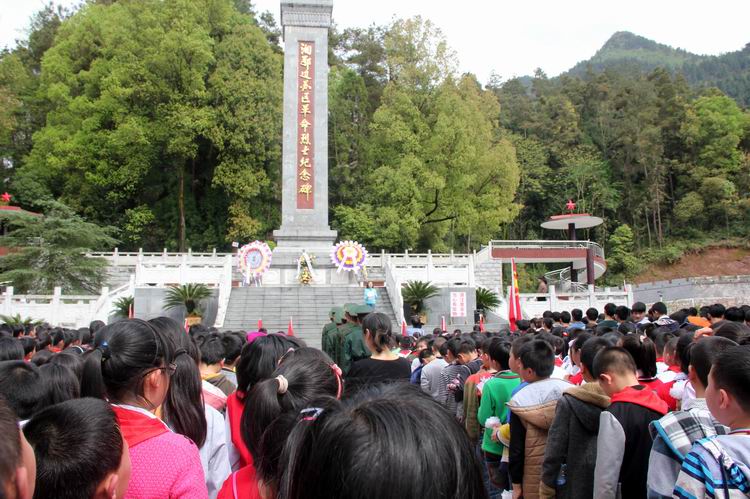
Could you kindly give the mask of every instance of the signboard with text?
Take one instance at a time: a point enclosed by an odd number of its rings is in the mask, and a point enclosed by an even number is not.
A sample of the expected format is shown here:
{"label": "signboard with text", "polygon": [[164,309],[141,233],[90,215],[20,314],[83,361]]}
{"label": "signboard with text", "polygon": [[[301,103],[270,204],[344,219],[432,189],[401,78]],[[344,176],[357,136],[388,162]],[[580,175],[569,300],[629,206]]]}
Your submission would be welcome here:
{"label": "signboard with text", "polygon": [[454,318],[467,316],[467,292],[450,292],[450,317]]}
{"label": "signboard with text", "polygon": [[297,209],[314,209],[314,201],[314,104],[315,43],[310,41],[299,41],[298,63],[297,68],[298,73],[297,126]]}

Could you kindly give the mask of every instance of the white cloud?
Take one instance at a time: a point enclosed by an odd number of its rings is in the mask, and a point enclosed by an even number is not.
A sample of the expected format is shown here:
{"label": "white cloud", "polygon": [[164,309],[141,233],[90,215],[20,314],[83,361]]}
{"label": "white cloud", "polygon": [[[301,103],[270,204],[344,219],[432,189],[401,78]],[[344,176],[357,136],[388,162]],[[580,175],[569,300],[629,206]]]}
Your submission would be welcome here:
{"label": "white cloud", "polygon": [[[408,17],[418,14],[430,19],[444,31],[450,44],[458,53],[462,70],[474,72],[484,82],[493,69],[505,78],[529,74],[538,66],[550,75],[555,75],[592,56],[615,31],[628,30],[656,41],[702,54],[717,54],[740,49],[750,41],[747,21],[750,17],[750,3],[733,0],[714,0],[710,2],[663,0],[598,1],[590,0],[537,0],[532,2],[487,0],[379,0],[375,2],[360,0],[334,0],[334,17],[340,28],[388,23],[393,17]],[[30,16],[45,4],[46,0],[0,0],[0,47],[11,45],[16,38],[22,36]],[[271,10],[278,20],[280,0],[254,0],[259,11]],[[73,5],[76,0],[63,0],[62,4]]]}

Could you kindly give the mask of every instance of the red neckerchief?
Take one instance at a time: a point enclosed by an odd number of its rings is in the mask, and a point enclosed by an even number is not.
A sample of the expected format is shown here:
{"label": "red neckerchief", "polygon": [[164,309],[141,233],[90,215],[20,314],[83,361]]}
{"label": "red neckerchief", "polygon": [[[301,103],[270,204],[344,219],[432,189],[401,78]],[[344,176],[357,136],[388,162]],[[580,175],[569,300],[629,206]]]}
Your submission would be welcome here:
{"label": "red neckerchief", "polygon": [[122,433],[129,447],[133,447],[140,443],[168,432],[169,431],[165,424],[157,418],[152,418],[137,411],[114,405],[112,407],[115,413]]}
{"label": "red neckerchief", "polygon": [[668,412],[668,405],[650,388],[641,385],[634,387],[627,387],[612,396],[610,402],[612,404],[619,402],[626,402],[638,405],[663,415]]}
{"label": "red neckerchief", "polygon": [[680,366],[670,366],[669,365],[668,370],[673,372],[678,373],[682,372]]}
{"label": "red neckerchief", "polygon": [[260,494],[258,488],[258,484],[254,467],[251,465],[243,468],[232,474],[232,480],[233,498],[237,499],[237,498],[242,497],[248,499],[260,499]]}
{"label": "red neckerchief", "polygon": [[230,424],[231,440],[238,452],[240,457],[239,466],[242,468],[253,464],[253,460],[251,455],[241,436],[241,425],[242,415],[245,408],[245,402],[239,398],[239,391],[236,391],[227,398],[227,416]]}

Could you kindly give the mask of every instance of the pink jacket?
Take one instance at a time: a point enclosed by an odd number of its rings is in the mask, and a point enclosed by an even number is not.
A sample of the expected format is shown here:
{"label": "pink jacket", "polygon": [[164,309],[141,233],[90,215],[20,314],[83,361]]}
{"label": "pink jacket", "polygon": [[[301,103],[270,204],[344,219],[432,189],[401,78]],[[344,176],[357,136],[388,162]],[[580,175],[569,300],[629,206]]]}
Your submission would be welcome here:
{"label": "pink jacket", "polygon": [[131,476],[125,499],[208,499],[208,494],[198,448],[190,440],[183,436],[170,431],[140,443],[130,448],[132,467]]}

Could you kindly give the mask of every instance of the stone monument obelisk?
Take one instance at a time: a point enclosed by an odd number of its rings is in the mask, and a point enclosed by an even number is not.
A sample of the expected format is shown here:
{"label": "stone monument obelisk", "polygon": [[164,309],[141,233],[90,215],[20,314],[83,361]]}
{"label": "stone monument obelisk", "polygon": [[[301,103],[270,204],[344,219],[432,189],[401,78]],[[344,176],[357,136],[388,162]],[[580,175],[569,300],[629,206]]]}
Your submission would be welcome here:
{"label": "stone monument obelisk", "polygon": [[317,256],[318,264],[325,264],[337,234],[329,228],[328,178],[328,34],[331,23],[333,0],[281,0],[281,21],[284,43],[284,100],[282,175],[282,222],[279,230],[273,231],[277,246],[274,252],[274,264],[295,265],[303,249]]}

